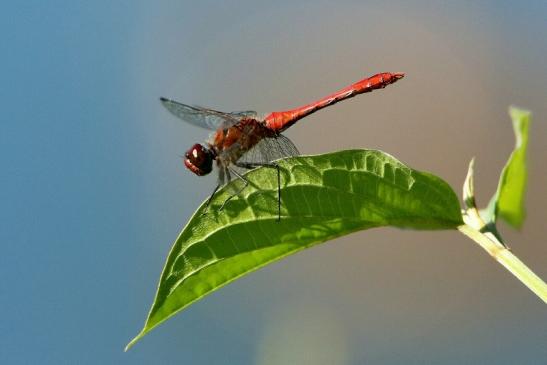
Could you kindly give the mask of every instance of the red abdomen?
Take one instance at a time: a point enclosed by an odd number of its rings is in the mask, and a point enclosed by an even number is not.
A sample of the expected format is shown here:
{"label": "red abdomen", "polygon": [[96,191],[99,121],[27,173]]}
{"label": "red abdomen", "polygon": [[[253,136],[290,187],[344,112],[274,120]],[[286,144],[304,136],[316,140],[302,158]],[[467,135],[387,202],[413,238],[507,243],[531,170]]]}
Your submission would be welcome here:
{"label": "red abdomen", "polygon": [[371,77],[361,80],[317,101],[292,110],[271,113],[265,118],[264,122],[267,127],[272,130],[279,133],[288,128],[298,120],[316,111],[351,97],[385,87],[404,77],[404,73],[380,73]]}

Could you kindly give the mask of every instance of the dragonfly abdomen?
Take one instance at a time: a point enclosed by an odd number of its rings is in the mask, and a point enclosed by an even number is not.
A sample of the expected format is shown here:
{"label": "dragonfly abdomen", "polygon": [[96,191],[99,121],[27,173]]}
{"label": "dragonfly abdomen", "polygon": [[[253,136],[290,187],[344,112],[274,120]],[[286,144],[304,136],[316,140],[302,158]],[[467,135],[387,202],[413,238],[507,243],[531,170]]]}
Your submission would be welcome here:
{"label": "dragonfly abdomen", "polygon": [[274,112],[265,117],[265,123],[268,128],[278,132],[282,132],[299,120],[321,109],[355,96],[359,94],[370,92],[374,90],[383,88],[391,84],[404,77],[404,73],[380,73],[371,77],[361,80],[317,101],[292,110],[278,112]]}

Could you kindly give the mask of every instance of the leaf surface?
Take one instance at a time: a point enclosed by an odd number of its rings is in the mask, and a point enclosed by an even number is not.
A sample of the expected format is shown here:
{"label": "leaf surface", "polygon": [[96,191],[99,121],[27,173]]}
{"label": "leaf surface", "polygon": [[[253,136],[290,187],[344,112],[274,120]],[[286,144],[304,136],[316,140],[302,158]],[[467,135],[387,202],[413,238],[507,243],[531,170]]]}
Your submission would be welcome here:
{"label": "leaf surface", "polygon": [[502,218],[513,227],[520,228],[524,222],[525,216],[525,196],[527,181],[527,165],[526,161],[528,142],[528,135],[531,112],[513,107],[512,107],[508,110],[512,120],[516,141],[515,146],[500,176],[497,190],[483,214],[485,221],[495,223],[498,217]]}
{"label": "leaf surface", "polygon": [[150,312],[142,332],[129,344],[127,349],[153,328],[197,300],[244,275],[281,258],[325,241],[360,230],[384,226],[419,229],[454,229],[462,223],[459,201],[451,187],[441,179],[431,174],[411,169],[386,153],[373,150],[347,150],[323,155],[296,157],[278,161],[281,168],[281,192],[282,200],[281,221],[277,223],[277,174],[274,168],[265,167],[250,171],[245,176],[251,183],[239,195],[227,202],[223,209],[218,210],[234,190],[239,188],[242,182],[236,181],[220,190],[211,201],[208,211],[204,216],[205,203],[198,209],[176,240],[168,256]]}

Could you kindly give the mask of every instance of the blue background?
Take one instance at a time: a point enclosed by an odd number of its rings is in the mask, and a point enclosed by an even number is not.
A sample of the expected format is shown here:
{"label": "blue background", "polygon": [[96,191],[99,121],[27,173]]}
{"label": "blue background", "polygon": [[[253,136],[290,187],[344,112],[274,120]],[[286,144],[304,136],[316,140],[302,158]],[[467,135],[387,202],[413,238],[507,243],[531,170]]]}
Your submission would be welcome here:
{"label": "blue background", "polygon": [[546,212],[547,114],[547,4],[543,1],[488,1],[451,3],[424,1],[377,2],[373,1],[188,2],[167,1],[25,1],[0,6],[1,49],[0,200],[1,287],[0,362],[5,364],[34,363],[96,363],[281,364],[290,363],[385,364],[460,363],[547,364],[547,308],[535,296],[473,244],[454,232],[415,232],[386,229],[361,232],[301,253],[250,275],[200,301],[149,334],[126,354],[122,348],[142,327],[169,247],[195,208],[213,190],[214,177],[200,179],[184,170],[179,156],[192,144],[208,137],[204,131],[176,121],[158,104],[159,95],[225,110],[254,108],[265,112],[297,106],[379,71],[405,71],[408,77],[385,91],[357,98],[308,118],[288,133],[306,154],[355,147],[381,148],[413,166],[443,176],[459,193],[469,159],[476,155],[479,203],[486,204],[514,141],[506,109],[512,103],[533,110],[528,221],[520,234],[501,227],[514,252],[543,278],[547,278]]}

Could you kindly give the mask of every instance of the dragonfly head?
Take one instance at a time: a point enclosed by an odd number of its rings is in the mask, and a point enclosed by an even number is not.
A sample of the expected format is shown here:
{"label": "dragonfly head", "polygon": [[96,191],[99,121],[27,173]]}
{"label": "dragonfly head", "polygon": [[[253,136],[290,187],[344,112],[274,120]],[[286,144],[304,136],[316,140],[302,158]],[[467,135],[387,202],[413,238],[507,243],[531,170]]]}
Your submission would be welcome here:
{"label": "dragonfly head", "polygon": [[185,154],[185,158],[184,163],[186,167],[197,175],[200,176],[206,175],[212,171],[212,163],[215,157],[214,153],[211,149],[204,146],[200,144],[194,144]]}

